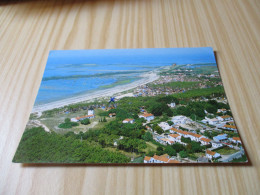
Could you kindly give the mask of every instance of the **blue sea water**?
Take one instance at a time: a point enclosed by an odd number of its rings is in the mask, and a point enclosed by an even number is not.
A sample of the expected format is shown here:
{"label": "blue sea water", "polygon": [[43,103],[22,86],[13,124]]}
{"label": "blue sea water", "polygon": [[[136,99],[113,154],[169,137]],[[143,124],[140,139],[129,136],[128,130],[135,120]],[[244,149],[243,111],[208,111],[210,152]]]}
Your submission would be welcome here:
{"label": "blue sea water", "polygon": [[148,65],[132,64],[108,64],[104,65],[98,64],[77,64],[49,65],[47,64],[37,97],[34,105],[39,105],[72,97],[94,91],[104,89],[105,86],[111,87],[118,84],[126,83],[130,83],[137,80],[141,79],[141,74],[157,69],[163,66],[168,66],[171,64],[152,64]]}
{"label": "blue sea water", "polygon": [[159,48],[137,49],[128,49],[74,50],[62,50],[50,51],[42,82],[34,105],[38,105],[60,100],[102,89],[106,86],[109,87],[116,85],[141,79],[140,75],[163,66],[168,66],[174,64],[188,64],[211,63],[215,63],[215,59],[213,49],[209,47],[204,47],[200,48]]}

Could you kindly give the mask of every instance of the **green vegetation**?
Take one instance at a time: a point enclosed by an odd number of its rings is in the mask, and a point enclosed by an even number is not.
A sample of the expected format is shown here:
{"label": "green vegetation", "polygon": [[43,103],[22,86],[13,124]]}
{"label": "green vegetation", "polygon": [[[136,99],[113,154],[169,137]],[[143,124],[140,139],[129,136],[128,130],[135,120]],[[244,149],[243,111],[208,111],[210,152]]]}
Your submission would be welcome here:
{"label": "green vegetation", "polygon": [[80,125],[76,122],[71,122],[69,118],[66,118],[64,123],[62,123],[57,127],[66,129],[71,128],[77,126],[78,126]]}
{"label": "green vegetation", "polygon": [[244,154],[241,158],[235,159],[234,159],[230,162],[247,162],[248,161],[246,155]]}
{"label": "green vegetation", "polygon": [[90,120],[87,118],[80,121],[80,123],[84,125],[86,125],[90,124]]}
{"label": "green vegetation", "polygon": [[163,84],[159,84],[155,85],[156,84],[152,84],[148,85],[151,87],[158,88],[164,88],[168,87],[174,89],[184,89],[193,88],[198,86],[199,82],[180,82],[180,81],[178,82],[174,81],[176,82],[171,82]]}
{"label": "green vegetation", "polygon": [[229,155],[237,152],[238,151],[234,149],[229,147],[224,147],[219,149],[213,150],[216,152],[222,155]]}
{"label": "green vegetation", "polygon": [[82,141],[71,136],[65,136],[59,135],[55,133],[46,133],[42,127],[27,129],[24,133],[13,160],[13,162],[34,163],[53,163],[51,162],[60,163],[126,163],[130,161],[129,158],[117,152],[112,152],[102,148],[99,146],[91,145],[85,141]]}
{"label": "green vegetation", "polygon": [[205,97],[212,97],[210,96],[216,97],[220,97],[224,95],[225,94],[224,89],[222,86],[218,86],[216,87],[208,88],[198,89],[190,90],[183,93],[179,93],[172,95],[174,97],[180,99],[187,99],[200,97],[204,96]]}

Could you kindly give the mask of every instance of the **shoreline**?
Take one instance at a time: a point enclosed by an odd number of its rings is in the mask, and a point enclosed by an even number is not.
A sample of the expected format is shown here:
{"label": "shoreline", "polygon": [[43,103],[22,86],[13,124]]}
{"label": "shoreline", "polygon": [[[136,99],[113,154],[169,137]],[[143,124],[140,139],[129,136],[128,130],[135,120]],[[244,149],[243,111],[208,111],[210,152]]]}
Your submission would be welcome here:
{"label": "shoreline", "polygon": [[100,90],[90,93],[88,93],[70,98],[65,99],[48,103],[40,105],[34,106],[31,113],[36,113],[63,107],[67,105],[74,104],[85,101],[98,98],[112,96],[115,94],[130,90],[135,88],[141,85],[144,85],[148,83],[152,82],[156,80],[160,77],[157,73],[160,71],[156,70],[141,75],[141,79],[128,84],[116,86],[108,89]]}

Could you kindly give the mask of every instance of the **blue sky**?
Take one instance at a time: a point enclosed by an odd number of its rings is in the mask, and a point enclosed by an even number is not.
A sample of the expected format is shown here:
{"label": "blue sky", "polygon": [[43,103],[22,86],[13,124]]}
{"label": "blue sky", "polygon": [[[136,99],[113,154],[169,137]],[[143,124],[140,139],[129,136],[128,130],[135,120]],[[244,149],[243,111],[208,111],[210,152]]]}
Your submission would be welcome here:
{"label": "blue sky", "polygon": [[215,63],[214,53],[211,47],[201,47],[199,48],[160,48],[138,49],[109,49],[87,50],[54,50],[50,52],[47,64],[49,65],[74,64],[150,64],[170,64],[174,63],[179,64],[184,64],[207,63]]}

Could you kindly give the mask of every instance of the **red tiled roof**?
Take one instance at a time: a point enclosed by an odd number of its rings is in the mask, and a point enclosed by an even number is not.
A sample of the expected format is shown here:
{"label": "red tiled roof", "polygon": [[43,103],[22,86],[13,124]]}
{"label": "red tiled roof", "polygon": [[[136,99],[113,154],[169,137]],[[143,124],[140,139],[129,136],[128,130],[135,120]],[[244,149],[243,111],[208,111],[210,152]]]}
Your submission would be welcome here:
{"label": "red tiled roof", "polygon": [[148,161],[152,158],[151,157],[147,156],[145,156],[144,160]]}
{"label": "red tiled roof", "polygon": [[207,142],[213,141],[211,139],[205,138],[204,137],[199,140],[201,140]]}
{"label": "red tiled roof", "polygon": [[230,125],[224,125],[224,127],[228,128],[237,129],[236,126]]}
{"label": "red tiled roof", "polygon": [[208,150],[206,150],[206,153],[213,156],[217,153],[216,152]]}
{"label": "red tiled roof", "polygon": [[238,137],[233,137],[232,139],[237,141],[241,141],[242,140]]}
{"label": "red tiled roof", "polygon": [[84,116],[76,117],[77,120],[79,120],[83,118],[86,118],[94,116],[95,115],[88,115]]}
{"label": "red tiled roof", "polygon": [[142,115],[144,117],[155,116],[153,114],[147,113]]}
{"label": "red tiled roof", "polygon": [[168,164],[169,163],[182,163],[180,161],[174,160],[169,160]]}
{"label": "red tiled roof", "polygon": [[174,137],[172,138],[176,138],[180,136],[179,134],[171,134],[168,136]]}
{"label": "red tiled roof", "polygon": [[226,115],[220,117],[224,119],[226,118],[230,118],[232,116]]}
{"label": "red tiled roof", "polygon": [[135,119],[126,119],[123,121],[133,121]]}

